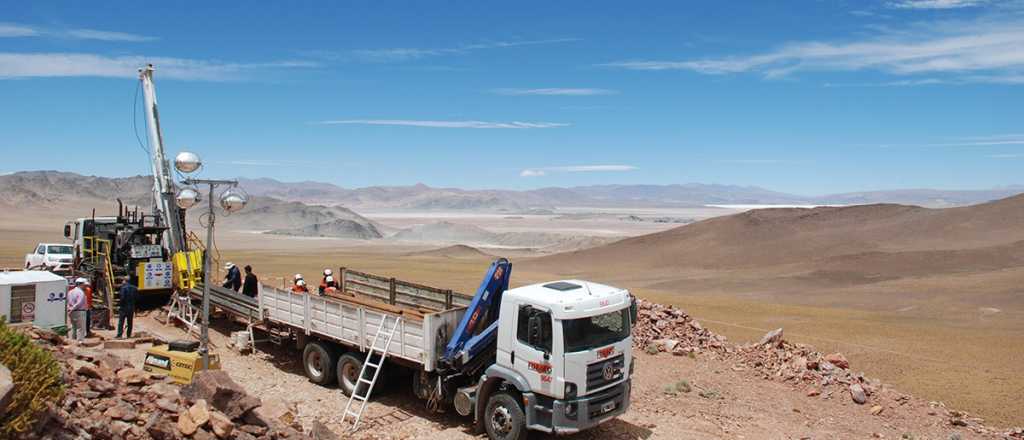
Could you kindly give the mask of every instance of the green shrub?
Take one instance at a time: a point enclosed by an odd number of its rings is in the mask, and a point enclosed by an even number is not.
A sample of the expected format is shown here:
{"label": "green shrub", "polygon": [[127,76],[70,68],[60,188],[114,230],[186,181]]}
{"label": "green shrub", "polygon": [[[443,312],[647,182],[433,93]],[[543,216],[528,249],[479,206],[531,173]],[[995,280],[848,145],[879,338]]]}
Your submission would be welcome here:
{"label": "green shrub", "polygon": [[29,337],[14,330],[6,324],[6,319],[0,319],[0,363],[10,370],[15,387],[13,397],[4,413],[0,415],[0,438],[11,438],[32,428],[49,403],[56,404],[63,398],[64,388],[60,365],[47,350],[36,345]]}
{"label": "green shrub", "polygon": [[691,392],[692,390],[691,386],[687,380],[681,380],[675,384],[675,389],[680,392],[687,393]]}
{"label": "green shrub", "polygon": [[660,351],[656,344],[651,344],[647,346],[645,350],[647,354],[652,355],[657,355]]}

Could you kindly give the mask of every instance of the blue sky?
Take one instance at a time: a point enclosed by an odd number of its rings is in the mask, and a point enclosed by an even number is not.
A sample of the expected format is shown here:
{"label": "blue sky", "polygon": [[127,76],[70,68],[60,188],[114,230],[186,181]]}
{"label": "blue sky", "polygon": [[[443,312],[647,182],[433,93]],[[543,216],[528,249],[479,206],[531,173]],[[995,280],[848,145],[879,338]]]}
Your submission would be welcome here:
{"label": "blue sky", "polygon": [[894,0],[890,1],[726,2],[326,2],[179,3],[175,2],[9,2],[0,18],[0,172],[51,168],[107,176],[148,174],[148,163],[133,134],[132,113],[137,85],[135,68],[153,61],[167,151],[192,150],[204,157],[206,177],[270,177],[288,181],[319,180],[346,186],[425,184],[471,188],[528,188],[613,183],[714,183],[751,185],[804,194],[915,187],[984,188],[1024,182],[1024,3],[971,0]]}

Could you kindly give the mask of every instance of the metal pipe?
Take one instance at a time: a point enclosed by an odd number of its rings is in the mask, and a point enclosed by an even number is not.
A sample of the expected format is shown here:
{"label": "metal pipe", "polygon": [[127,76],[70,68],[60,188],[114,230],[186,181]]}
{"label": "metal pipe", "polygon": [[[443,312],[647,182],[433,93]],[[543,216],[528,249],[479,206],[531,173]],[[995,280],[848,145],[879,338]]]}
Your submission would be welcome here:
{"label": "metal pipe", "polygon": [[208,334],[209,322],[210,290],[210,274],[212,273],[210,252],[212,240],[215,218],[213,203],[213,196],[214,182],[209,182],[208,202],[209,216],[207,228],[206,251],[204,254],[204,288],[202,300],[202,319],[200,351],[202,356],[202,365],[203,370],[209,370],[209,338]]}

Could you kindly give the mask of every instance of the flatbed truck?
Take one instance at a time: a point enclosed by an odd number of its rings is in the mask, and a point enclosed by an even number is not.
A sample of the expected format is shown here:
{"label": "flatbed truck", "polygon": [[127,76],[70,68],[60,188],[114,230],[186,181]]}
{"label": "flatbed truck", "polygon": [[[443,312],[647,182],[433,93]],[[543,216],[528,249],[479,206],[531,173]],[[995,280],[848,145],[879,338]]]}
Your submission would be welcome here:
{"label": "flatbed truck", "polygon": [[[326,387],[336,382],[346,395],[368,396],[367,381],[359,382],[376,333],[395,328],[383,369],[400,367],[412,370],[412,390],[433,412],[453,408],[458,414],[471,418],[477,432],[486,432],[491,439],[509,440],[525,438],[530,431],[566,434],[585,430],[624,414],[629,407],[633,364],[631,327],[636,315],[635,300],[627,290],[581,280],[563,280],[508,289],[512,263],[500,258],[491,265],[477,293],[471,297],[422,286],[343,269],[340,290],[323,295],[291,291],[262,284],[257,300],[212,298],[214,304],[242,304],[243,314],[256,315],[263,330],[295,342],[302,353],[302,365],[309,380]],[[215,288],[216,295],[240,295]],[[246,312],[244,303],[256,309]]]}

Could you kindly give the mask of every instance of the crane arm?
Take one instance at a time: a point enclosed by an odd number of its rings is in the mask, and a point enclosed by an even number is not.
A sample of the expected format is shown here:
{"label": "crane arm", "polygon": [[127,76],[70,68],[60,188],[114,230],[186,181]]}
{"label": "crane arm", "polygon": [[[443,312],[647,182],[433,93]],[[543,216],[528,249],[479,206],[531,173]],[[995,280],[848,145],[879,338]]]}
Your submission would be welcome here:
{"label": "crane arm", "polygon": [[492,263],[459,324],[445,348],[441,361],[451,365],[464,364],[479,354],[495,340],[497,332],[500,306],[503,293],[508,289],[511,276],[512,266],[511,262],[504,258],[499,258]]}

